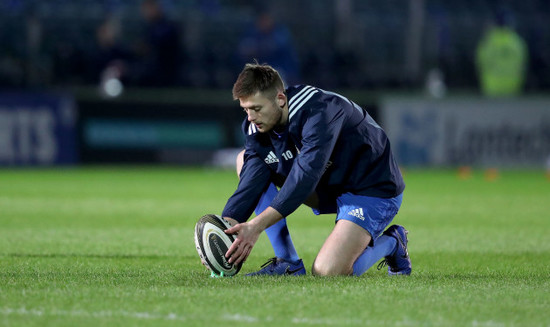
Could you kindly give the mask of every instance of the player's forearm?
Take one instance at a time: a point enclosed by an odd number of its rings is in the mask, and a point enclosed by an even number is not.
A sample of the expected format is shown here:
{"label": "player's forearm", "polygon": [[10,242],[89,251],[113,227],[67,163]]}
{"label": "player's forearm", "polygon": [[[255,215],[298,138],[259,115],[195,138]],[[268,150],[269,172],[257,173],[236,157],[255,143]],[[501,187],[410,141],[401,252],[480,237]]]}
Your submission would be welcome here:
{"label": "player's forearm", "polygon": [[268,207],[261,213],[249,222],[254,225],[255,225],[255,227],[261,231],[262,231],[273,225],[283,218],[283,216],[275,209],[271,207]]}

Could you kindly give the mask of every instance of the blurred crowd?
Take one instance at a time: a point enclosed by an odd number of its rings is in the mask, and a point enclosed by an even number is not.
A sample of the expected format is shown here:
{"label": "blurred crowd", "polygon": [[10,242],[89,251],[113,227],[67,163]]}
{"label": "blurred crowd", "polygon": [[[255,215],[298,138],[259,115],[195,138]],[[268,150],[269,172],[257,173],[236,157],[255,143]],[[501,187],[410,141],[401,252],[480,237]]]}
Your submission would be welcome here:
{"label": "blurred crowd", "polygon": [[476,89],[485,83],[483,65],[505,50],[487,50],[487,35],[494,26],[505,26],[518,40],[514,46],[521,87],[536,93],[550,89],[550,2],[543,0],[508,1],[504,0],[455,0],[449,1],[425,0],[306,0],[253,1],[232,0],[0,0],[0,88],[29,88],[74,85],[97,85],[105,76],[116,77],[128,86],[153,87],[229,88],[243,65],[255,59],[262,63],[269,63],[278,69],[287,83],[310,83],[329,88],[405,89],[424,87],[427,78],[451,88]]}

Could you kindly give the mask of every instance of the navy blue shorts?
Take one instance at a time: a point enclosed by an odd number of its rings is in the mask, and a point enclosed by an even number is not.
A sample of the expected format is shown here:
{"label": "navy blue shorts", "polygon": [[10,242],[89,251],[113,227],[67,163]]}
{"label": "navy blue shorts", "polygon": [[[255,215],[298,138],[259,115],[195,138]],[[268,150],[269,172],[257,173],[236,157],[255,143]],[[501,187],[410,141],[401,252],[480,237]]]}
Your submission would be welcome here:
{"label": "navy blue shorts", "polygon": [[[373,243],[382,233],[391,222],[397,213],[402,203],[403,193],[393,198],[382,198],[365,196],[348,193],[344,193],[338,197],[336,201],[337,207],[336,211],[337,215],[336,220],[346,220],[351,221],[362,227],[370,233]],[[315,214],[325,213],[325,212],[313,209]]]}

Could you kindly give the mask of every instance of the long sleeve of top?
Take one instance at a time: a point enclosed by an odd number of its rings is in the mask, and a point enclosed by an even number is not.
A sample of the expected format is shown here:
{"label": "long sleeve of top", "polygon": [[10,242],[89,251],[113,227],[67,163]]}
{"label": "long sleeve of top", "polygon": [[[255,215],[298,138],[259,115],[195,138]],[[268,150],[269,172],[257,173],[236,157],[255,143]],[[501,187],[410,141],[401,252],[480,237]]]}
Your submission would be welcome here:
{"label": "long sleeve of top", "polygon": [[280,187],[279,192],[270,205],[284,216],[288,216],[314,192],[331,208],[336,208],[336,199],[342,194],[349,192],[353,194],[386,198],[394,197],[402,193],[405,187],[400,171],[391,151],[390,143],[385,133],[368,114],[365,110],[345,97],[310,86],[300,85],[287,88],[289,115],[287,124],[278,130],[260,134],[253,124],[244,119],[242,132],[246,135],[244,163],[237,189],[229,199],[223,211],[223,215],[241,221],[246,221],[253,211],[262,193],[271,182]]}
{"label": "long sleeve of top", "polygon": [[250,217],[262,194],[269,184],[271,175],[271,171],[265,163],[252,149],[248,148],[244,154],[244,163],[239,176],[240,180],[237,189],[229,199],[222,213],[222,217],[229,217],[234,219],[241,223],[246,221]]}

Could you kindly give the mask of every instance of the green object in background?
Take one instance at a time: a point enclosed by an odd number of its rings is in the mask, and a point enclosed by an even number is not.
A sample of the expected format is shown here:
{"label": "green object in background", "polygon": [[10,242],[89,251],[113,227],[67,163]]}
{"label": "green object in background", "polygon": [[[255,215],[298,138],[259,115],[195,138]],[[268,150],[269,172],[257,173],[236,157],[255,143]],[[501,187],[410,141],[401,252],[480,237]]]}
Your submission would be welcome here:
{"label": "green object in background", "polygon": [[482,91],[485,95],[492,96],[499,96],[516,95],[520,93],[525,79],[525,75],[527,58],[527,48],[524,42],[521,38],[513,29],[506,27],[497,27],[495,26],[488,31],[480,43],[477,50],[477,65]]}
{"label": "green object in background", "polygon": [[84,130],[84,142],[91,147],[102,148],[122,148],[145,149],[168,148],[183,148],[188,147],[204,149],[217,149],[223,147],[225,142],[224,138],[223,129],[220,123],[216,122],[168,121],[159,121],[112,119],[90,119],[85,123]]}

